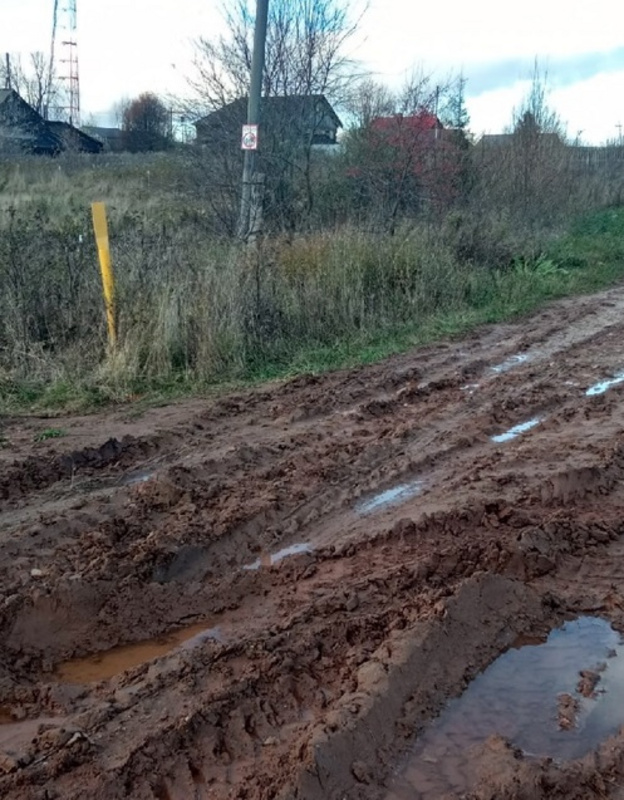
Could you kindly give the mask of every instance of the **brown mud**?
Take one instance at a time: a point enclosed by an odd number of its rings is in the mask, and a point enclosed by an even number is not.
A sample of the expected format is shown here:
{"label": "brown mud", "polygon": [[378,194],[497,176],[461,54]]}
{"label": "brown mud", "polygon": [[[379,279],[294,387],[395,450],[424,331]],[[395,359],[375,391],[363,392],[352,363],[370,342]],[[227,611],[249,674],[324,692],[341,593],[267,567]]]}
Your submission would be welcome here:
{"label": "brown mud", "polygon": [[[422,348],[373,366],[295,380],[211,401],[195,400],[137,413],[131,406],[89,416],[54,419],[64,436],[40,442],[50,419],[3,419],[0,470],[0,795],[8,800],[142,799],[149,800],[304,800],[406,797],[533,798],[624,798],[624,735],[612,717],[608,735],[587,753],[559,759],[531,749],[495,724],[490,736],[471,745],[468,769],[445,741],[437,773],[449,776],[440,791],[414,760],[448,703],[510,648],[543,642],[552,630],[580,618],[598,617],[624,632],[624,383],[614,380],[624,371],[624,288],[593,296],[563,301],[520,323],[487,327],[460,341]],[[587,704],[608,704],[616,658],[601,652],[594,658],[569,650],[570,679],[554,680],[549,697],[553,736],[582,735]],[[460,726],[452,734],[460,751],[468,741]]]}

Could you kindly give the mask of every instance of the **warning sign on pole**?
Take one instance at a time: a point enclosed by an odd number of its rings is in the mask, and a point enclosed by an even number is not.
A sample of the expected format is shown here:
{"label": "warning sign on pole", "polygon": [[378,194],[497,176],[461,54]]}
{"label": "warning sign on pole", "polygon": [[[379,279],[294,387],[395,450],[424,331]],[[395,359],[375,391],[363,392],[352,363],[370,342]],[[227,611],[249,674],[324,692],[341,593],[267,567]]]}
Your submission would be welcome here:
{"label": "warning sign on pole", "polygon": [[241,148],[244,150],[258,150],[258,125],[253,124],[251,125],[242,125],[242,131]]}

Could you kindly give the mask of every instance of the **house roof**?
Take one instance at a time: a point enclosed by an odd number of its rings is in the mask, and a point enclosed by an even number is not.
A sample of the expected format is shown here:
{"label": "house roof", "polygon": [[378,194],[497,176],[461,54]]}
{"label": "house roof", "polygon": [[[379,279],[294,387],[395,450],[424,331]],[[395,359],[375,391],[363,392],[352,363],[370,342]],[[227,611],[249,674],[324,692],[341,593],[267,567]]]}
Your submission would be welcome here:
{"label": "house roof", "polygon": [[66,122],[45,120],[38,112],[15,91],[11,89],[1,89],[0,94],[0,119],[4,128],[3,136],[5,140],[22,149],[36,153],[57,154],[68,148],[86,152],[99,153],[102,149],[102,143]]}
{"label": "house roof", "polygon": [[481,138],[478,143],[484,145],[500,146],[508,144],[512,141],[512,134],[506,133],[508,134],[484,134]]}
{"label": "house roof", "polygon": [[60,140],[37,111],[31,106],[15,91],[11,89],[2,89],[0,93],[0,120],[4,129],[3,139],[17,147],[37,153],[56,154],[62,149]]}
{"label": "house roof", "polygon": [[99,154],[103,148],[102,142],[85,132],[64,121],[48,121],[47,126],[53,133],[65,141],[71,142],[81,150]]}
{"label": "house roof", "polygon": [[[477,144],[483,146],[491,146],[498,147],[510,145],[517,141],[517,133],[490,134],[484,134]],[[539,139],[542,143],[555,145],[564,143],[558,133],[544,132],[539,132]]]}
{"label": "house roof", "polygon": [[[315,107],[322,105],[324,111],[330,115],[337,127],[343,128],[342,122],[325,96],[321,94],[309,95],[267,96],[261,98],[260,108],[262,113],[284,115],[290,117],[295,117],[306,111],[311,105]],[[215,120],[219,116],[226,116],[233,118],[244,118],[246,113],[248,100],[245,96],[237,99],[197,121],[195,126]]]}
{"label": "house roof", "polygon": [[372,120],[371,125],[371,129],[378,131],[397,131],[398,129],[420,133],[440,129],[444,127],[436,115],[426,110],[424,110],[412,115],[397,114],[385,117],[378,117]]}
{"label": "house roof", "polygon": [[103,140],[117,140],[122,138],[122,131],[120,128],[95,126],[83,126],[82,131],[91,136]]}

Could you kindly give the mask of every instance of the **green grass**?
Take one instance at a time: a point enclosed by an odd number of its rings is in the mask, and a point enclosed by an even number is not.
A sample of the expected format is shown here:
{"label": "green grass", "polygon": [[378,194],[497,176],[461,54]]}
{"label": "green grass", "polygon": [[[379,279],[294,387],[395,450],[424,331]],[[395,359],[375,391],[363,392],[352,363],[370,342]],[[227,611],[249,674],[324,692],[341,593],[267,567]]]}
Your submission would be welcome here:
{"label": "green grass", "polygon": [[478,274],[474,279],[470,295],[456,308],[435,313],[397,328],[341,341],[332,346],[305,347],[294,352],[287,363],[269,362],[250,375],[251,380],[259,381],[374,363],[389,356],[442,339],[459,337],[482,325],[517,319],[536,311],[550,302],[564,297],[592,293],[613,285],[624,278],[624,208],[618,208],[600,212],[576,221],[570,232],[554,242],[541,257],[533,261],[519,261],[511,269]]}
{"label": "green grass", "polygon": [[[371,363],[411,348],[441,339],[460,337],[480,325],[521,318],[558,298],[594,292],[624,279],[624,209],[616,207],[575,220],[568,232],[545,245],[539,257],[520,254],[513,262],[494,269],[454,262],[448,246],[434,239],[430,253],[426,239],[410,234],[378,242],[361,237],[317,237],[277,252],[270,298],[277,304],[268,321],[281,327],[277,333],[259,331],[255,340],[245,343],[231,326],[238,298],[224,294],[220,284],[209,284],[221,292],[219,305],[203,310],[192,287],[177,301],[175,323],[161,308],[144,307],[126,336],[126,349],[117,360],[101,362],[95,369],[76,368],[73,374],[0,377],[0,411],[16,413],[50,410],[61,412],[93,410],[112,403],[132,403],[137,415],[147,408],[193,394],[215,394],[243,386],[310,373]],[[207,336],[215,352],[200,344],[191,366],[188,341],[180,338],[180,309],[187,311],[194,337]],[[152,369],[129,369],[128,353],[136,360],[139,352]],[[212,319],[217,310],[229,302],[232,309],[220,322]],[[201,353],[220,357],[206,369]],[[228,291],[239,290],[239,277],[229,278]],[[41,434],[42,440],[63,434],[52,428]],[[154,319],[162,310],[162,326],[155,325]],[[170,337],[171,344],[159,342],[161,336]],[[369,308],[371,296],[377,305]],[[204,323],[211,328],[196,328]]]}
{"label": "green grass", "polygon": [[48,440],[60,438],[66,435],[65,431],[55,428],[48,428],[36,434],[33,440],[38,443],[48,441]]}

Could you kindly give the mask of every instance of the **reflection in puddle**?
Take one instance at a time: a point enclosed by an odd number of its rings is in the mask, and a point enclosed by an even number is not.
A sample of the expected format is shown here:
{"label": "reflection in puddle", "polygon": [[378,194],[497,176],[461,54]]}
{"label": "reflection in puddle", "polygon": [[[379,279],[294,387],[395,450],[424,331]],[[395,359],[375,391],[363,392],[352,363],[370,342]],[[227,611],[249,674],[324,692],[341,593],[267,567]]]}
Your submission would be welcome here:
{"label": "reflection in puddle", "polygon": [[397,486],[380,493],[365,501],[360,502],[356,507],[357,511],[362,514],[370,513],[386,506],[404,502],[417,495],[423,490],[424,482],[419,480]]}
{"label": "reflection in puddle", "polygon": [[531,429],[539,424],[542,420],[541,418],[537,417],[519,424],[511,428],[507,431],[499,435],[491,436],[491,441],[498,443],[503,443],[511,440],[515,438],[519,435]]}
{"label": "reflection in puddle", "polygon": [[490,370],[498,374],[503,373],[523,363],[527,362],[531,357],[527,354],[518,354],[510,357],[499,364],[491,367]]}
{"label": "reflection in puddle", "polygon": [[[624,721],[624,646],[620,635],[604,619],[583,617],[552,631],[545,642],[525,645],[508,650],[475,679],[461,697],[451,701],[440,715],[424,732],[392,783],[389,798],[418,797],[424,800],[435,800],[449,793],[464,794],[475,781],[476,760],[472,748],[483,743],[490,735],[501,735],[530,756],[547,757],[563,761],[579,758],[598,746],[603,739],[617,732]],[[580,671],[601,670],[595,694],[588,697],[579,684]],[[558,716],[562,695],[573,702],[576,713],[573,725],[566,727]]]}
{"label": "reflection in puddle", "polygon": [[620,373],[612,378],[595,384],[590,387],[586,390],[586,396],[593,396],[603,394],[611,387],[624,382],[624,373]]}
{"label": "reflection in puddle", "polygon": [[155,469],[144,469],[125,474],[120,480],[120,484],[123,486],[131,486],[137,484],[144,483],[150,480],[155,474]]}
{"label": "reflection in puddle", "polygon": [[269,567],[276,564],[285,558],[296,555],[313,552],[312,546],[307,543],[296,543],[280,550],[272,554],[265,553],[259,558],[250,564],[242,566],[246,570],[257,570],[261,567]]}
{"label": "reflection in puddle", "polygon": [[106,680],[142,664],[165,655],[175,649],[189,649],[208,640],[224,641],[219,628],[207,628],[205,621],[149,640],[127,645],[123,645],[102,653],[65,662],[58,667],[55,674],[57,679],[63,683],[81,684]]}

